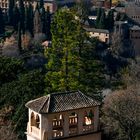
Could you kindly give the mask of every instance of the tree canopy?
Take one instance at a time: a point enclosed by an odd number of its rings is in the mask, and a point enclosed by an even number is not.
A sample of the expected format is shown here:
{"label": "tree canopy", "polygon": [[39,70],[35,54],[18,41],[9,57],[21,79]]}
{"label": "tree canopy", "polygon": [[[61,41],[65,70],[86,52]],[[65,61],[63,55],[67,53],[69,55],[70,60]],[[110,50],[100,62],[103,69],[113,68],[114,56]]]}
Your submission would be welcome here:
{"label": "tree canopy", "polygon": [[5,33],[5,27],[3,14],[1,7],[0,8],[0,35]]}
{"label": "tree canopy", "polygon": [[25,103],[34,98],[36,98],[44,94],[44,74],[40,71],[42,70],[29,71],[28,69],[28,73],[24,66],[24,61],[20,59],[14,58],[0,57],[0,110],[5,108],[12,108],[12,109],[8,115],[9,116],[5,116],[6,121],[11,121],[13,125],[13,132],[16,131],[19,137],[19,139],[25,139],[25,137],[24,133],[26,128],[27,120],[27,108],[25,108]]}
{"label": "tree canopy", "polygon": [[136,136],[138,133],[140,129],[140,93],[140,89],[139,84],[135,84],[137,85],[132,85],[127,88],[128,89],[120,90],[116,91],[107,97],[106,97],[103,110],[105,115],[105,126],[110,128],[108,129],[112,131],[114,130],[117,134],[118,136],[120,135],[122,139],[124,137],[129,140],[135,140]]}
{"label": "tree canopy", "polygon": [[[49,93],[56,91],[73,90],[79,89],[86,92],[91,93],[95,92],[99,89],[99,85],[103,85],[102,84],[101,78],[102,76],[100,66],[100,62],[96,60],[95,53],[95,43],[93,44],[89,41],[87,35],[83,29],[79,21],[75,19],[75,15],[71,10],[65,9],[61,9],[54,15],[54,19],[53,21],[51,30],[52,34],[52,45],[46,52],[46,56],[48,60],[48,63],[46,67],[48,71],[46,75],[46,92]],[[99,83],[100,80],[100,84]]]}

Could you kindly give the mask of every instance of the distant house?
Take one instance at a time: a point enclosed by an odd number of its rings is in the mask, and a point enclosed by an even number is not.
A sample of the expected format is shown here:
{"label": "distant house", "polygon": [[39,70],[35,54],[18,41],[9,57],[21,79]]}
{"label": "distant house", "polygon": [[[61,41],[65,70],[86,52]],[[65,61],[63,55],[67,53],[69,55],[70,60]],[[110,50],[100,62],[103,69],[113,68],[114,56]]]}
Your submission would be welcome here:
{"label": "distant house", "polygon": [[0,0],[0,7],[2,8],[3,12],[7,12],[7,11],[9,4],[9,0]]}
{"label": "distant house", "polygon": [[[49,10],[51,12],[49,13],[54,13],[57,9],[57,5],[55,0],[44,0],[44,6],[45,10]],[[39,4],[39,0],[33,0],[33,4],[34,10],[38,1]]]}
{"label": "distant house", "polygon": [[104,29],[88,28],[83,28],[90,34],[88,35],[92,38],[93,37],[94,38],[98,38],[99,40],[108,44],[110,43],[110,38],[109,31]]}
{"label": "distant house", "polygon": [[[44,7],[45,9],[50,11],[50,13],[54,13],[57,9],[58,5],[64,6],[66,4],[70,4],[76,1],[77,0],[44,0]],[[9,0],[0,0],[0,7],[2,8],[4,12],[8,12],[9,4]],[[23,3],[26,5],[28,5],[28,3],[32,3],[32,4],[35,10],[35,8],[38,1],[38,3],[41,1],[37,0],[27,0]],[[15,1],[18,5],[18,0],[16,0]]]}
{"label": "distant house", "polygon": [[127,16],[131,19],[136,23],[140,25],[140,6],[136,5],[137,4],[133,2],[129,2],[128,5],[127,4],[125,11],[126,9],[126,12]]}
{"label": "distant house", "polygon": [[99,109],[100,103],[92,98],[88,96],[87,96],[79,91],[78,91],[73,92],[55,93],[49,95],[38,98],[34,100],[29,101],[26,105],[29,111],[29,118],[28,122],[26,136],[27,134],[27,140],[56,140],[60,139],[67,140],[101,140],[101,133],[99,129]]}
{"label": "distant house", "polygon": [[137,56],[140,56],[140,27],[138,26],[134,26],[130,28],[130,39],[133,43],[136,57]]}

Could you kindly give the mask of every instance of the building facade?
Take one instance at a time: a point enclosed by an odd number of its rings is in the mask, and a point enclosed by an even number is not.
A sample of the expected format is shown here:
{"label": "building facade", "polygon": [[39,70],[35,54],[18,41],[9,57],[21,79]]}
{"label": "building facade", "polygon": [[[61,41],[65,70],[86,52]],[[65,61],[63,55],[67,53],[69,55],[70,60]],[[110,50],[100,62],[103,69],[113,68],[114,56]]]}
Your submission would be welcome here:
{"label": "building facade", "polygon": [[9,0],[0,0],[0,7],[2,8],[3,12],[7,12],[9,4]]}
{"label": "building facade", "polygon": [[135,23],[140,25],[140,5],[139,7],[136,3],[132,2],[128,2],[128,6],[127,4],[125,11],[126,9],[126,12],[127,16],[135,22]]}
{"label": "building facade", "polygon": [[104,29],[100,29],[90,28],[85,28],[85,29],[88,33],[91,38],[97,38],[102,42],[109,44],[110,42],[110,38],[109,31]]}
{"label": "building facade", "polygon": [[135,54],[136,57],[140,57],[140,27],[136,26],[132,26],[134,27],[130,28],[130,39],[133,43]]}
{"label": "building facade", "polygon": [[101,140],[101,133],[99,130],[99,105],[101,104],[90,97],[85,95],[79,91],[74,92],[56,93],[39,98],[31,101],[26,104],[26,108],[27,106],[29,110],[29,120],[27,126],[27,140],[54,140],[58,139],[71,140]]}
{"label": "building facade", "polygon": [[[44,0],[44,6],[45,10],[49,10],[51,12],[49,13],[54,13],[57,9],[57,5],[55,0]],[[7,12],[9,7],[9,0],[0,0],[0,7],[2,8],[3,12]],[[34,11],[37,4],[37,1],[39,4],[39,1],[35,0],[28,0],[24,1],[24,4],[28,4],[29,2],[32,3],[34,9]],[[15,0],[15,3],[18,4],[18,0]]]}

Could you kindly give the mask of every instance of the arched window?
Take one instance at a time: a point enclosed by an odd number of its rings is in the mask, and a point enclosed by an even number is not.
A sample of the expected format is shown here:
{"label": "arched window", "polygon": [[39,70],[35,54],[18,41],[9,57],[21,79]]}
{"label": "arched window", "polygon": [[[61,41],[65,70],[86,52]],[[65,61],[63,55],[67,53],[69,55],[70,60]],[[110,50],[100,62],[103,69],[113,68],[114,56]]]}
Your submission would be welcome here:
{"label": "arched window", "polygon": [[61,114],[58,115],[53,117],[55,118],[52,120],[52,126],[53,130],[52,137],[54,138],[58,137],[62,137],[63,135],[63,115]]}
{"label": "arched window", "polygon": [[72,125],[76,125],[78,122],[78,115],[74,112],[72,112],[69,117],[69,124]]}
{"label": "arched window", "polygon": [[39,128],[40,128],[40,119],[38,113],[36,116],[36,127]]}
{"label": "arched window", "polygon": [[35,116],[33,112],[31,114],[31,126],[35,126],[36,122],[35,120]]}
{"label": "arched window", "polygon": [[58,118],[55,116],[52,122],[53,127],[62,127],[63,123],[63,115],[61,113]]}

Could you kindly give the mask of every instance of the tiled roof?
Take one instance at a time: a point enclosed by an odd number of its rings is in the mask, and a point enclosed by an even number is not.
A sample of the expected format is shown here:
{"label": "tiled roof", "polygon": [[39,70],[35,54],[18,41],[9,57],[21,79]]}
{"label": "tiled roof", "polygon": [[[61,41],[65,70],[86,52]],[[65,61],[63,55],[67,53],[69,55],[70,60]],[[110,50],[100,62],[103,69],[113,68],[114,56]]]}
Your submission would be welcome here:
{"label": "tiled roof", "polygon": [[51,95],[44,96],[40,98],[33,100],[29,101],[25,106],[39,113],[48,113],[59,112],[71,110],[76,109],[80,109],[80,108],[96,106],[100,105],[100,103],[92,98],[86,95],[79,91],[76,91],[72,92],[56,93],[49,94]]}
{"label": "tiled roof", "polygon": [[134,26],[129,29],[134,30],[140,30],[140,27],[135,25],[136,26]]}
{"label": "tiled roof", "polygon": [[87,32],[91,32],[104,33],[109,34],[109,30],[103,29],[90,28],[84,28]]}

